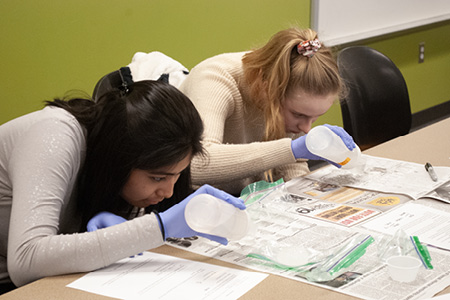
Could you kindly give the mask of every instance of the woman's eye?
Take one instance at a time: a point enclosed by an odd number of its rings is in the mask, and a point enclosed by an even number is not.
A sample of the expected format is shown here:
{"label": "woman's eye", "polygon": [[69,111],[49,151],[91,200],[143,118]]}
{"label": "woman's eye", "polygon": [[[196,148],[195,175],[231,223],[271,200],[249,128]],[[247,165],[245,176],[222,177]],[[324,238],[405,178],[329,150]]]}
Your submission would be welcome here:
{"label": "woman's eye", "polygon": [[157,182],[161,182],[162,181],[166,178],[163,177],[150,177],[153,181]]}

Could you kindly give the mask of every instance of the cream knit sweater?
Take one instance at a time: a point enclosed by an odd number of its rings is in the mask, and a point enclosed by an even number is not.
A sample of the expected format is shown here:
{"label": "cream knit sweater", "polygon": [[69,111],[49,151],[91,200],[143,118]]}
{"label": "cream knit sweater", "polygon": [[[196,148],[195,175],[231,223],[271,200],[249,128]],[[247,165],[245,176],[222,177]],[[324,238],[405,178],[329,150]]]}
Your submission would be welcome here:
{"label": "cream knit sweater", "polygon": [[266,142],[262,142],[264,131],[264,118],[262,112],[252,105],[249,101],[248,87],[244,84],[242,64],[241,60],[245,52],[222,54],[205,60],[192,69],[180,88],[191,100],[201,115],[205,127],[204,138],[204,145],[208,154],[208,158],[195,157],[192,163],[192,178],[194,185],[210,184],[234,194],[238,194],[247,185],[253,182],[264,179],[264,171],[271,169],[275,169],[274,180],[283,177],[285,181],[309,172],[306,160],[296,160],[291,149],[291,137]]}

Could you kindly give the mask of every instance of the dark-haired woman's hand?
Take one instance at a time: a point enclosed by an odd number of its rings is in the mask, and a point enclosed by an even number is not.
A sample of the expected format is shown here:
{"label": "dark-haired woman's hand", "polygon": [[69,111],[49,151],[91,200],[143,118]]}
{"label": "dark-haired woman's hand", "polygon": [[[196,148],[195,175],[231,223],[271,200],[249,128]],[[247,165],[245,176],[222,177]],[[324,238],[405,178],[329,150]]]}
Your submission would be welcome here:
{"label": "dark-haired woman's hand", "polygon": [[87,231],[90,232],[95,231],[99,229],[105,228],[125,222],[126,220],[125,218],[121,217],[109,212],[100,212],[92,218],[89,221],[87,225]]}
{"label": "dark-haired woman's hand", "polygon": [[[125,218],[121,217],[109,212],[100,212],[89,221],[87,225],[87,231],[90,232],[105,228],[119,224],[123,223],[123,222],[127,221]],[[134,258],[134,254],[133,256],[130,256],[130,258]],[[141,255],[144,253],[140,253],[137,255]]]}
{"label": "dark-haired woman's hand", "polygon": [[185,208],[188,202],[195,196],[199,194],[208,194],[227,202],[240,209],[245,209],[246,207],[242,199],[233,196],[223,191],[208,185],[204,185],[195,192],[181,202],[168,209],[160,214],[162,224],[159,224],[164,227],[165,239],[170,237],[177,238],[181,238],[195,236],[201,236],[225,245],[229,243],[226,238],[213,235],[210,235],[197,232],[190,228],[186,222],[185,217]]}

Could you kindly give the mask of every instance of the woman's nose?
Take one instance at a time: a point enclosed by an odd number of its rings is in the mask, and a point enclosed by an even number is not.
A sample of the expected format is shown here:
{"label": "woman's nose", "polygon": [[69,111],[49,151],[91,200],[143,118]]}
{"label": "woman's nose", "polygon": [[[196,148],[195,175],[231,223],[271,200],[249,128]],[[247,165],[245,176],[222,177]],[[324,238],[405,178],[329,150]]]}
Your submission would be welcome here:
{"label": "woman's nose", "polygon": [[305,133],[307,133],[311,130],[313,122],[313,119],[308,119],[298,124],[298,129]]}
{"label": "woman's nose", "polygon": [[170,198],[173,194],[174,186],[176,182],[176,180],[167,178],[167,180],[158,188],[157,193],[160,196],[166,198]]}

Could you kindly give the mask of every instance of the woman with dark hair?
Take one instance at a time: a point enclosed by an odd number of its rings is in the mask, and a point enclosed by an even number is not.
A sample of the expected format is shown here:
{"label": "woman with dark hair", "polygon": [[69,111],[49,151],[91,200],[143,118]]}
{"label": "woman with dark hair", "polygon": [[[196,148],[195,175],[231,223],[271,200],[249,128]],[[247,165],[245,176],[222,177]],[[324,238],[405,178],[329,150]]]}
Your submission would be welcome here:
{"label": "woman with dark hair", "polygon": [[47,103],[45,108],[13,120],[0,126],[0,283],[12,281],[17,287],[43,277],[68,273],[91,271],[108,265],[118,260],[161,245],[167,237],[181,238],[199,235],[224,244],[228,241],[222,237],[203,235],[189,228],[184,218],[184,208],[193,195],[200,193],[209,193],[240,208],[246,209],[241,200],[207,185],[202,187],[192,194],[189,169],[191,158],[203,154],[201,139],[203,131],[202,121],[189,99],[173,86],[159,81],[140,81],[124,88],[106,93],[95,102],[89,99],[77,98],[66,100],[57,99]]}

